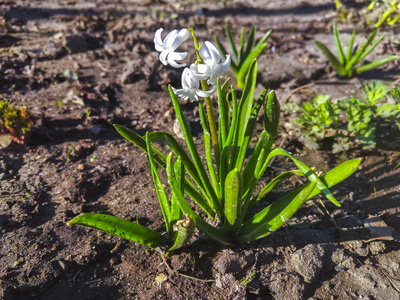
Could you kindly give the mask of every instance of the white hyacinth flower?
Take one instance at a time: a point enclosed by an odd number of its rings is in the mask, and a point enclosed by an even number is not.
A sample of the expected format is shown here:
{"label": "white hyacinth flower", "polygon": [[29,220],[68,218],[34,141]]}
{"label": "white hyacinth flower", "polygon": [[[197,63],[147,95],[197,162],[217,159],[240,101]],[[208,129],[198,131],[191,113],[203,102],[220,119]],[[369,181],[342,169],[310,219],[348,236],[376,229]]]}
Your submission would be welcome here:
{"label": "white hyacinth flower", "polygon": [[175,68],[185,67],[185,63],[180,64],[176,63],[176,60],[181,60],[187,57],[187,52],[174,52],[181,44],[189,38],[190,34],[187,29],[183,29],[178,32],[178,30],[173,30],[166,36],[164,40],[162,40],[161,35],[163,28],[161,28],[156,31],[154,39],[155,49],[159,52],[161,52],[159,56],[160,61],[165,65],[170,65]]}
{"label": "white hyacinth flower", "polygon": [[220,53],[214,45],[210,41],[206,41],[204,45],[199,49],[199,54],[205,63],[197,65],[199,72],[204,75],[208,78],[207,83],[211,85],[216,83],[217,77],[221,77],[227,70],[231,62],[230,55],[227,55],[225,60],[220,64],[221,57]]}
{"label": "white hyacinth flower", "polygon": [[182,74],[182,89],[176,89],[172,87],[173,90],[176,95],[186,100],[190,99],[191,102],[195,101],[199,101],[199,100],[198,96],[203,97],[210,97],[214,92],[216,88],[215,86],[211,89],[207,91],[204,91],[200,89],[200,82],[198,78],[196,76],[189,68],[185,68]]}

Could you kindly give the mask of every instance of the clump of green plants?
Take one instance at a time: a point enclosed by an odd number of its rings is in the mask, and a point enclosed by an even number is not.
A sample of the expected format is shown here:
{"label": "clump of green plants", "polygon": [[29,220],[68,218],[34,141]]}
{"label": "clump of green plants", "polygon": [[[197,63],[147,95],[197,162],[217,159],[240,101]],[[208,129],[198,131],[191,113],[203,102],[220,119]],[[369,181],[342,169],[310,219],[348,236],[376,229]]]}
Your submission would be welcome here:
{"label": "clump of green plants", "polygon": [[384,127],[395,134],[400,128],[400,88],[398,87],[391,90],[386,85],[379,81],[374,81],[365,85],[363,89],[365,95],[364,99],[360,99],[353,97],[343,99],[335,103],[332,102],[329,95],[320,95],[313,99],[312,104],[308,102],[300,107],[293,104],[286,105],[283,110],[289,112],[296,112],[298,117],[292,121],[293,126],[296,134],[299,138],[308,148],[315,149],[319,148],[321,141],[326,138],[334,139],[333,148],[334,153],[345,150],[358,146],[365,149],[375,148],[378,142],[384,143],[381,137],[377,138],[377,130]]}
{"label": "clump of green plants", "polygon": [[378,28],[373,31],[359,49],[354,42],[356,33],[354,29],[346,53],[345,53],[336,24],[334,22],[333,27],[333,34],[338,56],[336,57],[324,44],[314,40],[314,43],[321,51],[327,59],[337,74],[344,77],[350,78],[357,74],[377,68],[387,63],[398,59],[400,57],[395,55],[389,56],[367,63],[362,63],[367,56],[374,50],[377,45],[381,42],[385,35],[383,34],[374,41],[375,37],[379,32]]}
{"label": "clump of green plants", "polygon": [[[245,28],[242,28],[240,39],[239,47],[237,47],[229,27],[226,23],[225,29],[227,37],[231,47],[233,57],[230,66],[231,69],[235,75],[237,80],[237,84],[239,88],[243,88],[244,86],[247,73],[252,62],[260,56],[266,47],[267,45],[266,41],[271,34],[272,30],[268,30],[262,38],[256,43],[255,34],[256,36],[256,26],[252,25],[251,29],[250,29],[246,46],[245,45]],[[229,53],[227,51],[216,35],[215,41],[220,52],[225,56]]]}
{"label": "clump of green plants", "polygon": [[16,107],[12,105],[10,101],[0,101],[0,147],[4,148],[11,144],[12,140],[20,144],[24,143],[26,134],[29,130],[32,123],[32,119],[30,115],[26,109]]}
{"label": "clump of green plants", "polygon": [[386,22],[386,23],[390,25],[394,25],[399,19],[400,15],[400,0],[372,0],[368,6],[369,14],[369,22],[375,22],[375,27],[379,27]]}
{"label": "clump of green plants", "polygon": [[[200,47],[193,29],[173,30],[163,40],[161,36],[162,28],[155,33],[155,49],[160,52],[160,59],[163,64],[178,68],[185,67],[182,74],[182,88],[168,87],[170,97],[186,143],[185,148],[168,132],[148,132],[142,137],[134,131],[121,125],[114,125],[119,133],[148,154],[152,175],[162,214],[165,221],[165,228],[153,229],[109,215],[94,213],[80,215],[70,221],[68,225],[77,224],[98,229],[150,247],[162,247],[169,253],[186,245],[192,238],[195,227],[211,238],[225,245],[234,246],[265,237],[278,229],[308,200],[321,192],[336,206],[341,206],[329,189],[355,172],[361,161],[357,159],[346,161],[325,174],[319,175],[284,149],[272,147],[279,130],[280,105],[275,93],[266,86],[259,97],[255,97],[257,74],[257,60],[250,64],[243,91],[239,100],[234,86],[229,86],[229,79],[221,84],[220,79],[229,67],[230,59],[229,55],[222,56],[215,46],[207,41]],[[199,102],[199,112],[204,138],[205,161],[201,158],[182,110],[178,97]],[[278,156],[289,157],[296,169],[284,172],[265,184],[258,193],[255,188],[268,168],[272,159]],[[305,177],[309,182],[273,202],[267,206],[261,204],[275,188],[292,176]],[[187,52],[175,52],[180,44],[189,38],[191,32],[197,55],[197,61],[188,67],[183,63],[176,62],[187,57]],[[253,150],[250,146],[258,118],[262,119],[263,130]],[[219,115],[215,121],[211,97],[215,92]],[[160,169],[166,172],[170,193],[167,193],[166,185],[161,182]],[[159,149],[158,144],[165,144],[171,152],[166,154]],[[197,213],[194,207],[204,213]]]}

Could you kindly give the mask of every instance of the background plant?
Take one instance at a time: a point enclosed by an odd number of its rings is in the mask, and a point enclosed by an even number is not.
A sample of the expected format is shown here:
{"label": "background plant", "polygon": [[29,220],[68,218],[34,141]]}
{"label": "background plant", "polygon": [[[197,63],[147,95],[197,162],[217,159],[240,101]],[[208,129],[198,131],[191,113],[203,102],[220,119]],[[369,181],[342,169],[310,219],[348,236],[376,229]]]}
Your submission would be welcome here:
{"label": "background plant", "polygon": [[333,27],[333,34],[338,56],[336,57],[324,44],[314,40],[314,43],[321,51],[327,59],[337,74],[341,76],[350,78],[354,76],[354,73],[359,74],[379,67],[387,63],[398,59],[399,57],[394,55],[385,57],[368,63],[362,64],[367,55],[369,55],[382,40],[385,35],[382,35],[374,41],[375,37],[379,32],[378,28],[373,31],[359,49],[354,43],[356,33],[354,29],[346,53],[345,53],[336,24],[334,22]]}
{"label": "background plant", "polygon": [[5,147],[9,145],[13,140],[19,143],[23,144],[25,139],[25,135],[29,130],[32,123],[32,119],[27,110],[22,108],[18,108],[11,105],[10,101],[0,101],[0,141],[1,147]]}
{"label": "background plant", "polygon": [[[260,96],[255,100],[255,91],[257,75],[257,62],[253,61],[249,69],[242,95],[239,100],[233,86],[228,87],[228,79],[223,85],[217,77],[216,86],[219,113],[217,127],[215,123],[208,93],[202,94],[204,90],[213,90],[208,87],[209,80],[200,74],[184,72],[182,76],[182,89],[176,89],[169,86],[169,91],[177,118],[180,123],[188,152],[181,146],[173,136],[165,132],[151,132],[142,137],[133,131],[121,125],[114,125],[118,132],[148,154],[156,190],[166,225],[169,240],[177,242],[177,238],[169,234],[173,223],[177,224],[183,222],[182,217],[192,221],[197,228],[211,238],[223,244],[233,246],[265,237],[279,228],[298,210],[303,203],[319,193],[324,194],[335,206],[341,206],[328,189],[353,174],[360,163],[360,159],[348,161],[319,177],[307,166],[283,149],[272,147],[278,132],[280,116],[280,105],[274,91],[269,91],[268,84]],[[153,247],[169,244],[159,233],[114,217],[95,214],[85,214],[72,220],[69,224],[79,224],[96,228]],[[204,95],[205,103],[199,102],[199,114],[204,135],[205,163],[201,158],[180,105],[177,94],[195,98],[195,94],[200,96]],[[284,181],[295,175],[306,177],[310,182],[293,191],[266,207],[255,210],[249,210],[264,199]],[[297,168],[282,173],[263,186],[260,192],[255,193],[255,187],[269,166],[271,159],[277,156],[289,157]],[[198,56],[197,64],[189,69],[195,71],[204,63],[212,64],[198,44],[193,31],[191,31]],[[263,129],[252,152],[250,146],[262,107],[265,107],[261,116]],[[169,199],[158,174],[157,165],[166,172],[171,193]],[[211,225],[191,207],[192,202],[200,209],[204,211],[208,218],[215,221],[215,226]],[[186,230],[182,235],[180,246],[188,242],[193,231]],[[160,52],[164,51],[163,60],[174,51],[175,47],[165,48],[159,43]],[[157,142],[167,145],[171,152],[167,156],[157,146]],[[203,87],[202,92],[194,78],[199,78]],[[217,59],[212,63],[219,61],[219,54],[214,52],[212,56]],[[168,35],[164,45],[173,45],[173,42],[168,43]],[[211,46],[206,43],[209,52],[213,51]],[[172,54],[174,58],[185,56]],[[169,250],[178,249],[173,246]]]}
{"label": "background plant", "polygon": [[[394,142],[396,138],[393,134],[398,135],[400,127],[400,88],[395,88],[391,90],[386,85],[379,81],[375,81],[366,84],[363,90],[365,94],[364,99],[360,99],[353,97],[343,99],[333,104],[328,95],[320,95],[313,99],[313,104],[307,102],[300,107],[296,105],[290,104],[283,108],[284,111],[297,112],[298,117],[292,121],[293,126],[298,137],[308,148],[315,149],[319,147],[319,141],[324,138],[330,138],[334,139],[333,152],[338,152],[343,150],[347,150],[354,145],[358,145],[365,149],[376,147],[377,142],[384,143]],[[391,141],[385,141],[376,136],[379,128],[383,128],[390,136]]]}
{"label": "background plant", "polygon": [[[229,27],[226,23],[225,29],[226,33],[232,52],[232,61],[230,67],[234,73],[237,80],[237,84],[239,88],[244,88],[245,79],[251,63],[261,55],[267,45],[266,41],[271,34],[272,30],[267,31],[257,44],[255,43],[256,41],[255,37],[256,33],[256,26],[253,24],[250,29],[246,46],[245,45],[245,28],[242,28],[239,45],[239,47],[237,47]],[[220,51],[223,55],[227,55],[228,53],[226,49],[220,41],[216,35],[215,41]]]}
{"label": "background plant", "polygon": [[386,23],[390,25],[394,25],[399,19],[400,15],[400,0],[371,0],[368,6],[369,14],[369,22],[375,22],[375,27],[379,27],[386,22]]}

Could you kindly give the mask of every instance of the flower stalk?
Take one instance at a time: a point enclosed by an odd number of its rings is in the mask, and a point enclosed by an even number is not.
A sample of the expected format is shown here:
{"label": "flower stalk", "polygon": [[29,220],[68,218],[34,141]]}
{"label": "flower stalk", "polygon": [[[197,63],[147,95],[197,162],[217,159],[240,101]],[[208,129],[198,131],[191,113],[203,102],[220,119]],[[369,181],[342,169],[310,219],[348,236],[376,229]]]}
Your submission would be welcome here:
{"label": "flower stalk", "polygon": [[[205,100],[207,114],[210,130],[212,141],[214,152],[216,163],[218,167],[220,163],[220,146],[219,146],[217,130],[212,106],[212,102],[210,97],[204,97],[204,102]],[[195,45],[198,63],[203,63],[203,60],[199,53],[200,47],[197,40],[194,30],[191,28],[188,29],[192,36]],[[201,85],[203,90],[207,92],[208,88],[207,80],[201,80]],[[217,172],[219,172],[219,169],[217,168]]]}

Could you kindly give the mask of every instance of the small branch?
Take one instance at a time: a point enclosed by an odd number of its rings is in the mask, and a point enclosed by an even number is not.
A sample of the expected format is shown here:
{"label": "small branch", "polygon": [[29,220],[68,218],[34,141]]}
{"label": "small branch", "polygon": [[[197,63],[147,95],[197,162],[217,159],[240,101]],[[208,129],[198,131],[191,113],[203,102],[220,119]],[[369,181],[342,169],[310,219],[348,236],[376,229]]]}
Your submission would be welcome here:
{"label": "small branch", "polygon": [[289,100],[292,95],[298,91],[302,90],[302,89],[310,87],[316,84],[313,82],[311,83],[309,83],[305,85],[298,87],[291,91],[282,102],[281,104],[282,106]]}

